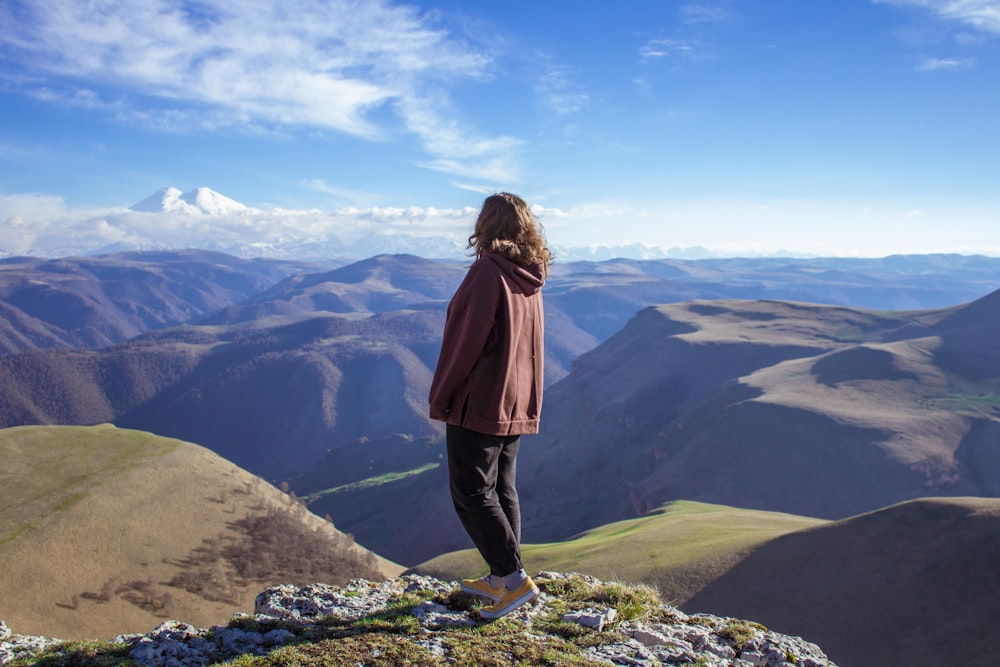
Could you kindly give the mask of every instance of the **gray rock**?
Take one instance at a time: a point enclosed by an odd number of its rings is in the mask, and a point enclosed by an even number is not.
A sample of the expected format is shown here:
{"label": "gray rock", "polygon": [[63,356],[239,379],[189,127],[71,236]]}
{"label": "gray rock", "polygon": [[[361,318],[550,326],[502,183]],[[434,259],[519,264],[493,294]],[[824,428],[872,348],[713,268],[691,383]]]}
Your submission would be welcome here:
{"label": "gray rock", "polygon": [[684,640],[668,638],[666,635],[653,629],[642,626],[630,627],[626,630],[626,634],[646,646],[657,646],[678,645],[688,649],[693,650],[690,644]]}
{"label": "gray rock", "polygon": [[0,620],[0,666],[18,657],[33,655],[49,647],[61,644],[63,640],[39,636],[32,636],[15,634],[4,622]]}
{"label": "gray rock", "polygon": [[601,631],[608,625],[614,621],[617,616],[617,612],[614,608],[595,609],[588,609],[572,612],[563,615],[561,621],[576,623],[582,626],[591,628],[597,631]]}
{"label": "gray rock", "polygon": [[453,611],[442,605],[432,601],[425,601],[413,609],[412,615],[420,621],[422,627],[435,629],[458,626],[472,626],[476,623],[467,612]]}
{"label": "gray rock", "polygon": [[[230,625],[202,629],[177,621],[166,621],[146,635],[121,635],[115,639],[130,646],[130,657],[138,664],[150,667],[200,667],[233,659],[240,655],[263,655],[294,640],[296,627],[308,635],[323,618],[353,620],[379,613],[408,593],[427,591],[434,595],[446,595],[458,590],[458,584],[412,574],[382,582],[354,580],[342,587],[319,584],[304,586],[274,586],[257,595],[254,617],[238,614]],[[710,667],[836,667],[814,643],[757,628],[741,648],[725,637],[725,629],[735,620],[703,614],[688,615],[664,605],[656,616],[669,621],[650,623],[631,621],[619,623],[615,629],[628,639],[586,649],[584,654],[598,664],[643,667],[683,665],[693,663]],[[444,633],[448,628],[480,624],[482,620],[473,612],[454,610],[432,599],[416,605],[412,613],[420,622],[422,632],[407,639],[447,662],[450,656]],[[32,655],[61,640],[17,635],[0,621],[0,666],[16,657]],[[543,591],[535,600],[518,608],[506,618],[522,625],[527,636],[538,635],[534,622],[542,615],[550,613],[553,596]],[[564,614],[563,619],[602,632],[616,619],[616,610],[609,608],[591,608]],[[577,577],[594,586],[602,583],[597,579],[581,575],[541,572],[534,578],[539,584]],[[278,623],[289,624],[289,628],[273,626]]]}

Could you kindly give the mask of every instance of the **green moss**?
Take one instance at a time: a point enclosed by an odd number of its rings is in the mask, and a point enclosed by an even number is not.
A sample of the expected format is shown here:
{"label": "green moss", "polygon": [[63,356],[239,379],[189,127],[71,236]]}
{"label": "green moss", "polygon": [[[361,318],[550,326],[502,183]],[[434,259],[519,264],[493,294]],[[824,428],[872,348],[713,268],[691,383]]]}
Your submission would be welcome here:
{"label": "green moss", "polygon": [[241,667],[339,667],[345,665],[365,665],[369,667],[438,667],[446,664],[426,648],[415,643],[407,637],[399,637],[391,635],[364,634],[361,635],[288,646],[276,650],[266,656],[259,657],[241,656],[226,664]]}
{"label": "green moss", "polygon": [[94,642],[72,641],[48,648],[32,657],[18,658],[6,663],[4,667],[130,667],[135,664],[128,656],[129,647],[125,644],[109,642]]}
{"label": "green moss", "polygon": [[487,634],[471,631],[459,631],[451,633],[445,638],[443,643],[451,657],[449,664],[482,667],[506,667],[514,664],[562,666],[593,666],[592,662],[581,656],[577,646],[558,637],[545,637],[533,635],[526,635],[514,626],[508,626],[504,631]]}
{"label": "green moss", "polygon": [[379,486],[422,474],[439,467],[441,463],[428,463],[414,469],[400,472],[392,472],[323,490],[304,496],[304,500],[309,504],[328,495],[356,491]]}

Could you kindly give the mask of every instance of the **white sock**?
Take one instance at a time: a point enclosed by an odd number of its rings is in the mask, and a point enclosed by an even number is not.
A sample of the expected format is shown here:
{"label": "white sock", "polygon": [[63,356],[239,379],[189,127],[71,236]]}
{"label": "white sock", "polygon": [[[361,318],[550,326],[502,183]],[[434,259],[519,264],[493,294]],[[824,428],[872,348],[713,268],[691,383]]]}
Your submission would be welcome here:
{"label": "white sock", "polygon": [[527,576],[523,568],[502,577],[505,588],[509,591],[515,590],[523,584],[526,580]]}

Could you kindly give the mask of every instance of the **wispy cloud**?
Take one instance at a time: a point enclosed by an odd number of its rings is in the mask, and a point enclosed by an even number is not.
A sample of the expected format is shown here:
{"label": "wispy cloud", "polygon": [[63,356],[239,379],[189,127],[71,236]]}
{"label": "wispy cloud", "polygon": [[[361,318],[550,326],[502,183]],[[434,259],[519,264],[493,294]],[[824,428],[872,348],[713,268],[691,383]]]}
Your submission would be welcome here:
{"label": "wispy cloud", "polygon": [[916,68],[919,71],[930,72],[930,71],[962,69],[971,67],[975,65],[975,59],[971,58],[927,58],[918,64]]}
{"label": "wispy cloud", "polygon": [[721,22],[727,20],[730,16],[730,11],[726,8],[717,4],[695,3],[691,3],[682,6],[679,10],[680,19],[685,23],[691,24],[700,23],[708,23]]}
{"label": "wispy cloud", "polygon": [[565,115],[578,112],[585,108],[590,100],[589,94],[576,85],[573,81],[570,71],[566,67],[550,66],[538,79],[535,86],[535,93],[544,105],[559,115]]}
{"label": "wispy cloud", "polygon": [[[8,0],[0,6],[0,46],[23,73],[19,89],[46,102],[107,111],[130,122],[183,130],[233,127],[252,132],[282,132],[295,127],[311,127],[382,141],[398,132],[373,119],[374,109],[390,109],[430,155],[429,164],[448,165],[457,174],[477,174],[485,152],[492,161],[509,161],[512,138],[482,136],[471,123],[457,123],[448,103],[449,85],[458,80],[484,78],[492,58],[434,22],[434,16],[383,0],[209,0],[194,3],[181,0],[119,0],[111,4],[72,0],[42,3]],[[470,155],[477,159],[469,165],[464,159]]]}
{"label": "wispy cloud", "polygon": [[702,57],[699,51],[697,43],[691,40],[681,39],[653,39],[641,46],[639,51],[640,59],[646,61],[675,56],[693,60]]}
{"label": "wispy cloud", "polygon": [[378,193],[334,186],[322,179],[309,179],[302,182],[302,187],[330,196],[333,201],[342,205],[365,206],[370,206],[378,202],[382,198]]}
{"label": "wispy cloud", "polygon": [[995,35],[1000,35],[1000,1],[996,0],[872,0],[877,4],[888,4],[898,6],[916,7],[928,10],[942,18]]}

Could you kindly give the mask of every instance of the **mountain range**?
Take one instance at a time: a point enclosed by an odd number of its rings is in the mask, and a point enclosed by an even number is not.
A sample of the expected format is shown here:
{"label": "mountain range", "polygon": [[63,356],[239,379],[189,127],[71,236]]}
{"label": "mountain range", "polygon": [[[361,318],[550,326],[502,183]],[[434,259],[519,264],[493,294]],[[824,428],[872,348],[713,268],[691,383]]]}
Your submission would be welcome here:
{"label": "mountain range", "polygon": [[0,260],[0,354],[47,348],[96,348],[124,341],[148,331],[181,324],[257,294],[289,275],[318,265],[285,261],[240,259],[226,254],[203,251],[119,253],[94,257],[71,257],[48,260],[34,257],[17,257]]}
{"label": "mountain range", "polygon": [[[843,518],[905,500],[927,496],[997,496],[1000,489],[1000,357],[995,342],[1000,323],[1000,291],[970,303],[946,309],[888,312],[780,301],[693,301],[644,309],[619,333],[576,360],[571,373],[547,391],[541,432],[522,442],[518,475],[525,539],[542,542],[563,539],[608,522],[636,516],[677,498],[826,518]],[[406,564],[468,544],[459,524],[450,517],[445,471],[438,467],[385,484],[321,494],[322,476],[317,469],[300,480],[317,511],[329,512],[373,549]]]}
{"label": "mountain range", "polygon": [[[997,294],[958,306],[913,310],[875,310],[783,300],[788,295],[827,297],[851,293],[858,301],[931,302],[962,290],[981,289],[998,267],[987,258],[930,257],[871,260],[863,273],[831,269],[832,261],[791,263],[774,260],[624,261],[557,265],[546,288],[548,385],[542,433],[522,448],[526,537],[559,540],[600,524],[640,514],[675,497],[838,519],[920,495],[996,495],[998,473],[989,444],[995,427]],[[251,472],[285,481],[382,555],[409,564],[465,544],[465,536],[452,518],[431,522],[409,513],[432,504],[450,518],[440,462],[441,425],[428,419],[425,405],[448,298],[463,275],[463,265],[405,256],[382,256],[316,273],[264,262],[269,277],[246,278],[251,269],[240,259],[223,275],[218,255],[141,255],[150,265],[136,270],[132,255],[122,258],[135,282],[158,286],[92,311],[97,322],[105,312],[135,323],[137,312],[187,308],[195,314],[182,325],[162,328],[165,316],[149,319],[157,329],[96,349],[38,349],[0,357],[0,425],[114,423],[202,444]],[[49,281],[47,290],[93,304],[90,294],[121,293],[115,271],[97,272],[82,260],[61,260],[59,277],[87,270],[88,281]],[[215,296],[219,309],[210,312],[203,288],[234,276],[263,288],[244,298],[233,292]],[[32,264],[25,281],[8,259],[8,307],[34,302],[21,291],[41,270]],[[69,332],[55,307],[48,320],[36,316],[37,327]],[[178,269],[168,278],[150,279],[157,261]],[[733,293],[759,295],[755,300],[727,300]]]}
{"label": "mountain range", "polygon": [[[540,434],[524,438],[518,465],[526,542],[559,546],[585,563],[601,531],[612,531],[636,557],[643,552],[620,521],[654,522],[661,509],[681,499],[740,508],[737,512],[783,514],[769,522],[785,531],[734,543],[732,528],[714,527],[699,556],[672,570],[653,553],[654,580],[680,598],[818,638],[847,664],[877,664],[850,650],[850,638],[864,635],[857,624],[835,621],[836,604],[817,605],[792,593],[802,589],[859,603],[866,590],[880,590],[884,604],[858,608],[889,617],[892,630],[866,639],[884,649],[924,622],[903,612],[913,604],[902,593],[943,572],[947,582],[925,588],[959,619],[961,604],[989,614],[992,607],[969,604],[996,548],[990,537],[1000,488],[1000,290],[1000,259],[930,255],[864,259],[557,262],[545,288],[547,392]],[[269,490],[273,500],[323,516],[381,557],[409,566],[469,545],[448,499],[441,426],[426,417],[426,394],[440,343],[445,308],[468,263],[433,261],[410,255],[380,255],[354,263],[245,260],[200,250],[45,260],[15,257],[0,261],[0,427],[0,445],[83,425],[49,458],[25,458],[22,443],[3,455],[16,465],[3,487],[52,478],[42,473],[61,459],[104,465],[102,441],[115,463],[102,492],[113,491],[133,464],[154,477],[165,451],[201,452],[186,459]],[[134,579],[61,583],[65,598],[39,597],[70,611],[88,604],[155,609],[181,571],[153,575],[133,553]],[[204,512],[206,504],[232,509],[243,483],[222,499],[199,490],[230,488],[215,478],[177,487]],[[50,527],[80,506],[76,494],[89,486],[50,499],[33,514]],[[946,647],[976,663],[977,656],[932,633],[935,642],[915,642],[927,657]],[[117,448],[150,434],[200,444]],[[93,516],[74,515],[72,523],[114,542]],[[167,500],[129,510],[159,516],[178,497],[156,491]],[[125,486],[136,503],[154,482],[144,476]],[[841,568],[852,548],[868,576]],[[24,537],[11,522],[15,540],[0,539],[5,559]],[[210,546],[239,536],[192,534]],[[193,547],[172,562],[197,563],[202,552]],[[961,573],[960,553],[969,553],[975,572]],[[922,561],[891,572],[908,553]],[[59,553],[55,546],[34,545],[32,553]],[[0,527],[12,517],[7,502],[0,511]],[[48,535],[58,545],[69,523]],[[901,544],[897,553],[880,542],[880,536]],[[262,477],[295,493],[278,493]]]}

